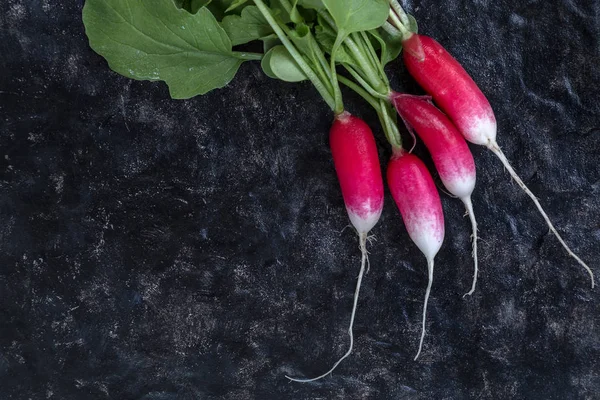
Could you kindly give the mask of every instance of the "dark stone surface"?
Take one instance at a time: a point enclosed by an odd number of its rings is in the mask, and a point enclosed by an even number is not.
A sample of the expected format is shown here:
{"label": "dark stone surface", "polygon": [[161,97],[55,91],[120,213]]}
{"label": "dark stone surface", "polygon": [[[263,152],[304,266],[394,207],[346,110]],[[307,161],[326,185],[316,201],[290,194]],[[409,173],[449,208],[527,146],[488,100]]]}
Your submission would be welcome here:
{"label": "dark stone surface", "polygon": [[[327,144],[331,115],[309,84],[285,84],[263,77],[257,63],[247,63],[228,87],[188,101],[171,101],[165,84],[132,81],[111,72],[103,59],[89,49],[80,17],[81,2],[4,0],[0,10],[0,399],[236,399],[600,399],[600,300],[583,270],[562,250],[533,207],[490,152],[472,145],[479,175],[474,202],[480,225],[480,283],[474,297],[462,299],[471,282],[469,227],[460,201],[444,196],[447,238],[437,260],[424,352],[417,362],[412,361],[417,346],[426,276],[425,260],[408,238],[389,194],[371,251],[371,270],[364,282],[355,328],[356,350],[332,376],[313,384],[289,383],[282,375],[312,376],[322,373],[347,349],[346,330],[359,259],[356,236],[349,230]],[[548,211],[566,240],[599,275],[600,205],[600,1],[429,0],[406,2],[419,21],[421,31],[435,37],[459,59],[489,97],[499,123],[499,144]],[[356,96],[346,95],[347,108],[375,127],[383,164],[390,154],[373,114]],[[396,89],[418,91],[398,61],[388,68]]]}

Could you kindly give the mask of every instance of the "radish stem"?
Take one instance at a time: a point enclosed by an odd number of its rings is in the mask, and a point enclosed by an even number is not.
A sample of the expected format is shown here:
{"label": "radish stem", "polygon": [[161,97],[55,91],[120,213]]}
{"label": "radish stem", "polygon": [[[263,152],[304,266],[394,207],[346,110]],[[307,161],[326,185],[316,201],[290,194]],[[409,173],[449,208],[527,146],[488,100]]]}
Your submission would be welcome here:
{"label": "radish stem", "polygon": [[358,94],[374,108],[378,114],[381,112],[380,106],[377,100],[369,93],[364,89],[349,79],[341,75],[338,75],[338,81],[351,89]]}
{"label": "radish stem", "polygon": [[334,91],[334,96],[335,106],[334,111],[336,115],[341,114],[344,110],[342,99],[341,91],[337,80],[336,65],[335,60],[337,51],[338,51],[344,40],[347,35],[342,31],[338,31],[336,40],[333,46],[330,59],[332,79],[332,83]]}
{"label": "radish stem", "polygon": [[382,27],[385,31],[393,37],[396,37],[401,36],[401,32],[390,23],[391,22],[386,21]]}
{"label": "radish stem", "polygon": [[337,106],[335,99],[331,95],[323,83],[315,73],[312,68],[308,65],[300,53],[296,49],[294,45],[289,41],[286,35],[273,17],[269,10],[262,0],[254,0],[255,4],[275,33],[294,59],[310,81],[311,81],[322,97],[332,110],[336,110]]}
{"label": "radish stem", "polygon": [[386,73],[385,74],[384,68],[378,57],[376,52],[371,42],[368,37],[367,33],[361,31],[361,36],[368,53],[371,57],[373,64],[378,70],[381,78],[387,87],[389,87],[389,80]]}
{"label": "radish stem", "polygon": [[368,255],[366,247],[367,233],[360,233],[359,238],[359,245],[361,252],[361,266],[356,285],[353,302],[353,306],[351,316],[348,332],[350,339],[350,343],[349,348],[345,354],[335,363],[329,371],[317,377],[309,379],[301,379],[293,378],[289,376],[284,376],[289,380],[303,383],[315,381],[323,378],[332,373],[341,362],[351,354],[354,342],[353,332],[353,328],[362,279],[364,275],[366,266],[368,259]]}
{"label": "radish stem", "polygon": [[399,3],[395,0],[390,0],[390,3],[393,10],[397,15],[405,26],[408,26],[410,23],[409,19],[406,13]]}
{"label": "radish stem", "polygon": [[588,273],[591,279],[591,286],[593,289],[595,285],[594,280],[594,275],[590,267],[577,256],[568,246],[564,241],[553,225],[548,216],[533,193],[529,189],[520,178],[514,170],[496,142],[490,142],[487,147],[498,157],[511,176],[515,181],[531,199],[534,203],[551,231],[553,233],[569,255],[573,257]]}
{"label": "radish stem", "polygon": [[364,80],[361,76],[352,66],[344,64],[344,66],[346,69],[353,77],[370,95],[379,99],[387,99],[388,96],[383,95],[377,91],[368,83]]}
{"label": "radish stem", "polygon": [[380,99],[380,104],[384,120],[387,126],[386,133],[386,137],[388,141],[391,145],[394,151],[402,149],[402,140],[396,124],[391,118],[388,111],[389,103],[382,99]]}
{"label": "radish stem", "polygon": [[376,89],[380,94],[387,95],[389,91],[386,86],[382,81],[377,70],[373,68],[373,67],[367,58],[368,56],[361,50],[357,44],[352,38],[348,37],[345,42],[352,55],[357,62],[368,78],[372,87]]}
{"label": "radish stem", "polygon": [[256,61],[260,60],[263,58],[263,54],[247,52],[239,52],[235,51],[237,52],[232,52],[232,56],[233,55],[238,58],[243,60]]}

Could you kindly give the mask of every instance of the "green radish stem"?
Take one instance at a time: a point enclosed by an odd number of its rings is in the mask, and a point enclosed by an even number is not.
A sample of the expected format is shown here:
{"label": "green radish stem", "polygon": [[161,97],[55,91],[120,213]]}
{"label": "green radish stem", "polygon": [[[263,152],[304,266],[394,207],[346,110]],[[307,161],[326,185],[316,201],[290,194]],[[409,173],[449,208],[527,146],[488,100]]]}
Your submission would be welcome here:
{"label": "green radish stem", "polygon": [[386,21],[382,27],[387,33],[394,37],[398,37],[401,36],[401,32],[390,23],[391,22]]}
{"label": "green radish stem", "polygon": [[360,85],[374,97],[385,100],[389,97],[388,96],[382,95],[368,84],[361,76],[352,66],[348,65],[344,65],[345,68]]}
{"label": "green radish stem", "polygon": [[390,132],[390,134],[387,138],[388,142],[391,144],[393,151],[398,151],[402,149],[402,142],[401,137],[396,125],[395,121],[390,118],[389,110],[390,104],[386,100],[380,99],[380,104],[385,123],[387,124],[387,129],[385,129],[385,132]]}
{"label": "green radish stem", "polygon": [[372,95],[360,86],[355,83],[349,79],[341,75],[338,75],[338,81],[351,89],[358,94],[374,108],[378,114],[381,112],[380,104]]}
{"label": "green radish stem", "polygon": [[389,80],[386,73],[385,74],[384,68],[371,42],[368,37],[367,33],[361,31],[361,36],[373,64],[378,70],[381,78],[384,82],[389,93]]}
{"label": "green radish stem", "polygon": [[402,146],[402,140],[395,121],[390,116],[390,109],[391,105],[383,99],[378,99],[362,87],[341,75],[338,75],[339,82],[345,85],[358,94],[372,106],[377,113],[385,135],[387,140],[392,146],[394,148],[400,149]]}
{"label": "green radish stem", "polygon": [[408,26],[410,23],[408,16],[404,10],[399,3],[395,0],[390,0],[390,5],[393,10],[397,15],[404,26]]}
{"label": "green radish stem", "polygon": [[335,114],[337,115],[341,114],[344,110],[341,92],[337,79],[336,67],[335,60],[336,54],[343,42],[345,38],[346,34],[342,31],[338,31],[337,37],[332,49],[332,53],[330,59],[330,65],[332,77],[332,81],[334,92],[335,107],[334,110]]}
{"label": "green radish stem", "polygon": [[[384,95],[389,95],[389,82],[384,72],[382,77],[379,72],[380,63],[378,62],[373,63],[369,54],[368,49],[364,48],[359,36],[355,32],[350,35],[345,37],[343,44],[347,47],[355,61],[357,62],[360,67],[360,72],[363,76],[363,79],[368,80],[371,86],[381,94]],[[329,26],[332,29],[337,31],[337,27],[334,20],[331,17],[325,10],[319,10],[318,13]]]}
{"label": "green radish stem", "polygon": [[263,58],[263,54],[258,53],[244,52],[239,52],[235,51],[237,52],[232,52],[232,55],[242,60],[255,61],[259,61]]}
{"label": "green radish stem", "polygon": [[311,81],[322,97],[332,110],[337,110],[339,105],[318,76],[317,76],[313,70],[307,63],[302,56],[297,50],[295,46],[291,43],[262,0],[254,0],[255,4],[275,33],[302,70],[310,81]]}

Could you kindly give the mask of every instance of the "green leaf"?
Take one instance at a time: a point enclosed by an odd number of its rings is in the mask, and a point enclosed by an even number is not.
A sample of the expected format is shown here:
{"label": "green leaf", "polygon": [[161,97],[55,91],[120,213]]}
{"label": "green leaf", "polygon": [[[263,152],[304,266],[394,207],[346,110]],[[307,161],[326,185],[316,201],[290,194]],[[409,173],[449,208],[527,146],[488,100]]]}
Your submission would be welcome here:
{"label": "green leaf", "polygon": [[282,5],[280,0],[270,0],[269,3],[269,7],[272,11],[273,15],[279,18],[281,22],[286,24],[292,22],[289,14],[286,10],[286,8]]}
{"label": "green leaf", "polygon": [[174,0],[175,3],[178,8],[181,8],[193,14],[197,13],[200,8],[208,5],[213,0]]}
{"label": "green leaf", "polygon": [[[326,25],[320,25],[315,28],[316,31],[315,36],[317,41],[324,51],[331,55],[335,41],[338,34]],[[337,51],[336,56],[336,62],[348,64],[353,66],[358,67],[354,59],[346,50],[345,46],[340,46]]]}
{"label": "green leaf", "polygon": [[256,6],[248,6],[243,9],[240,15],[230,15],[225,17],[221,24],[231,40],[233,46],[242,44],[265,37],[273,33],[272,29],[259,10]]}
{"label": "green leaf", "polygon": [[365,31],[378,28],[384,24],[388,17],[390,6],[388,0],[321,0],[335,21],[338,31],[347,34],[360,31]]}
{"label": "green leaf", "polygon": [[324,9],[325,7],[322,0],[297,0],[297,5],[299,5],[307,9],[311,9],[319,11]]}
{"label": "green leaf", "polygon": [[270,64],[273,53],[271,51],[267,51],[262,60],[261,61],[261,67],[264,73],[269,77],[273,79],[278,79],[278,78],[272,70]]}
{"label": "green leaf", "polygon": [[312,22],[316,20],[317,16],[317,12],[314,11],[325,10],[321,0],[293,0],[292,9],[290,16],[291,21],[297,24],[302,23]]}
{"label": "green leaf", "polygon": [[263,43],[263,52],[266,54],[269,50],[277,45],[279,45],[282,43],[276,34],[271,34],[260,39]]}
{"label": "green leaf", "polygon": [[230,6],[233,0],[212,0],[206,7],[214,16],[218,21],[222,21],[225,16],[227,8]]}
{"label": "green leaf", "polygon": [[282,80],[288,82],[299,82],[307,79],[307,77],[287,50],[283,45],[279,45],[272,48],[264,57],[261,63],[262,68],[266,75],[272,78]]}
{"label": "green leaf", "polygon": [[290,17],[291,21],[297,24],[303,22],[303,18],[299,11],[298,12],[297,6],[298,0],[294,0],[292,5],[292,9],[290,13]]}
{"label": "green leaf", "polygon": [[226,13],[227,12],[231,11],[244,4],[248,1],[246,0],[233,0],[232,4],[226,9]]}
{"label": "green leaf", "polygon": [[408,28],[411,32],[416,33],[418,33],[418,25],[416,20],[411,14],[407,14],[407,16],[409,20],[409,24]]}
{"label": "green leaf", "polygon": [[382,65],[384,66],[398,57],[402,49],[401,35],[396,37],[389,34],[385,31],[372,30],[368,32],[371,36],[377,40],[377,43],[381,53],[381,57],[380,60]]}
{"label": "green leaf", "polygon": [[203,7],[195,15],[175,6],[172,0],[87,0],[83,10],[83,19],[91,47],[106,59],[113,70],[127,77],[140,80],[161,80],[166,82],[173,98],[183,99],[192,97],[224,86],[232,80],[242,62],[252,57],[241,53],[233,52],[230,39],[209,11]]}
{"label": "green leaf", "polygon": [[306,24],[301,23],[297,25],[295,30],[291,31],[289,37],[300,52],[309,57],[313,57],[313,49],[311,45],[311,41],[312,37],[310,29]]}

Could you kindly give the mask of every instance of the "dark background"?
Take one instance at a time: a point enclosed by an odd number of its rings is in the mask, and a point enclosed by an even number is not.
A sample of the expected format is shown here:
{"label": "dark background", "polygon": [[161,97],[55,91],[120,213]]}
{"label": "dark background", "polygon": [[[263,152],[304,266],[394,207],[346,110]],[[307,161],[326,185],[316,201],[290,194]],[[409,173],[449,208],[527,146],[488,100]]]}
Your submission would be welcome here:
{"label": "dark background", "polygon": [[[480,282],[473,297],[461,298],[471,284],[470,228],[461,202],[442,194],[446,220],[446,240],[438,256],[424,350],[418,362],[412,360],[417,348],[426,278],[425,260],[409,239],[389,193],[371,250],[371,270],[364,281],[355,327],[356,351],[329,377],[313,384],[289,383],[283,374],[310,377],[323,373],[348,347],[347,326],[359,259],[357,240],[348,223],[326,140],[333,116],[309,84],[287,84],[264,77],[257,63],[246,63],[229,87],[186,101],[170,100],[165,84],[131,81],[110,71],[105,61],[87,46],[79,1],[4,0],[0,10],[0,399],[316,399],[600,399],[600,304],[598,288],[591,291],[587,274],[563,251],[534,208],[489,151],[471,145],[477,163],[478,183],[473,199],[480,226]],[[435,37],[461,61],[490,99],[499,123],[498,142],[528,185],[537,194],[568,243],[600,276],[600,167],[600,1],[550,1],[426,0],[405,3],[419,21],[421,32]],[[346,109],[366,119],[374,129],[384,167],[390,154],[374,114],[355,96],[346,92]],[[398,60],[387,69],[397,90],[418,91]],[[426,156],[420,143],[416,153]]]}

